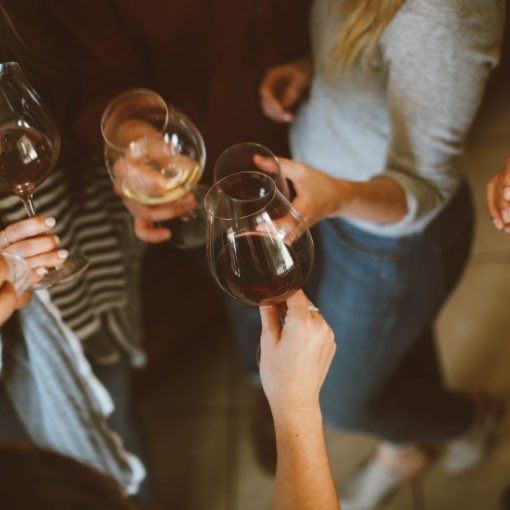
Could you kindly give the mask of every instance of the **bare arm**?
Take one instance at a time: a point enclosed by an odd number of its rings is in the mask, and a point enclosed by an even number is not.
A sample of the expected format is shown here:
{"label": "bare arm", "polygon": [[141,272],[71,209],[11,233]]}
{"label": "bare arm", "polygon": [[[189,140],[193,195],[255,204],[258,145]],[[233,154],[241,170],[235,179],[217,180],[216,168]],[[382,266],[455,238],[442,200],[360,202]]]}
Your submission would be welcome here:
{"label": "bare arm", "polygon": [[365,220],[384,224],[397,222],[407,215],[407,204],[405,192],[397,181],[382,176],[363,182],[356,182],[332,177],[305,164],[286,159],[280,158],[282,174],[293,182],[297,195],[293,203],[309,227],[324,217],[340,216],[344,218]]}
{"label": "bare arm", "polygon": [[319,405],[319,393],[335,351],[333,333],[319,313],[308,309],[308,300],[301,290],[287,301],[288,308],[283,330],[280,325],[278,307],[261,307],[262,328],[260,369],[263,386],[272,410],[275,426],[278,456],[273,504],[273,510],[339,510],[339,503],[331,475],[322,426],[322,417]]}

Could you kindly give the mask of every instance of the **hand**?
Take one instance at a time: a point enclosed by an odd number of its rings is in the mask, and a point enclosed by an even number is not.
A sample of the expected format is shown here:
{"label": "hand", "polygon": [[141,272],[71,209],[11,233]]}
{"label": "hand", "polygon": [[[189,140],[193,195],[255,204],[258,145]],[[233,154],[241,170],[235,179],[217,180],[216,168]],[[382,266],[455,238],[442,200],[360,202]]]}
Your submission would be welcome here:
{"label": "hand", "polygon": [[14,287],[6,278],[8,274],[8,265],[4,257],[0,253],[0,326],[4,324],[17,307],[18,301]]}
{"label": "hand", "polygon": [[165,204],[155,205],[144,205],[134,200],[123,197],[123,202],[126,207],[134,217],[134,231],[138,238],[146,242],[153,243],[157,243],[165,241],[171,237],[171,233],[169,229],[164,227],[155,227],[153,222],[164,221],[187,213],[193,210],[196,205],[196,199],[193,193],[189,193],[177,200]]}
{"label": "hand", "polygon": [[347,202],[349,189],[348,182],[340,179],[336,179],[305,164],[283,158],[279,158],[282,176],[292,181],[296,194],[292,204],[306,223],[309,228],[320,220],[326,217],[338,215],[341,207],[343,203]]}
{"label": "hand", "polygon": [[26,219],[10,224],[2,231],[0,231],[0,249],[17,255],[25,259],[32,270],[32,277],[29,286],[40,280],[46,273],[48,268],[59,266],[68,255],[68,251],[57,249],[59,240],[57,236],[49,233],[56,223],[54,218],[42,216],[34,216],[36,217]]}
{"label": "hand", "polygon": [[310,57],[306,57],[291,63],[270,68],[266,73],[264,77],[259,90],[262,110],[267,117],[277,122],[290,122],[294,120],[294,115],[292,112],[309,89],[311,84],[313,74],[311,61]]}
{"label": "hand", "polygon": [[504,168],[497,173],[487,184],[486,189],[486,196],[489,213],[496,228],[505,232],[510,233],[510,157],[509,157]]}
{"label": "hand", "polygon": [[319,393],[336,349],[333,332],[319,313],[308,309],[309,301],[301,289],[288,299],[284,327],[280,326],[280,310],[278,306],[261,306],[260,311],[262,322],[260,373],[264,390],[274,414],[279,415],[306,411],[318,405]]}

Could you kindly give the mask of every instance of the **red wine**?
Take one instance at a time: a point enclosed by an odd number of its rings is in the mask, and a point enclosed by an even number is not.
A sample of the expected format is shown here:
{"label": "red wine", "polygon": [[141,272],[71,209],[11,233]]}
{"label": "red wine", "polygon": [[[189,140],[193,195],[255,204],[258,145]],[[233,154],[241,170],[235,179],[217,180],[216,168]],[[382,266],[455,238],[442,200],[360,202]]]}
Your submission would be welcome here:
{"label": "red wine", "polygon": [[249,305],[257,306],[267,303],[275,303],[283,301],[303,285],[310,271],[310,258],[305,239],[299,238],[289,246],[282,241],[261,233],[251,232],[246,234],[236,235],[234,239],[228,240],[216,259],[216,275],[221,285],[232,297]]}
{"label": "red wine", "polygon": [[0,128],[0,193],[21,194],[32,191],[38,184],[44,180],[52,169],[56,159],[56,154],[49,140],[41,133],[34,129],[14,126]]}

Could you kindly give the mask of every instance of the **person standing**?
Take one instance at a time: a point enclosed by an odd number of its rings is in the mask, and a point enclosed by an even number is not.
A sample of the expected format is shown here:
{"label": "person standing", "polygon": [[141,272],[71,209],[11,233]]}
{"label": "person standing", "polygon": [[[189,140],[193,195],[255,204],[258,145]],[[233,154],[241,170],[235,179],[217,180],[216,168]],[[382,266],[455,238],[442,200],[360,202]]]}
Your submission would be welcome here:
{"label": "person standing", "polygon": [[[381,440],[374,458],[346,483],[342,495],[342,509],[373,509],[405,480],[423,470],[429,461],[423,442],[449,443],[443,463],[452,472],[469,468],[482,458],[499,415],[499,407],[481,392],[461,393],[450,391],[443,382],[434,344],[433,322],[461,276],[469,252],[473,226],[471,197],[458,163],[466,137],[480,103],[488,76],[498,62],[505,9],[503,0],[453,0],[448,2],[423,0],[334,1],[315,0],[312,12],[312,60],[303,59],[269,70],[260,89],[262,109],[276,122],[293,122],[291,134],[292,160],[282,160],[282,173],[293,182],[298,195],[293,203],[314,231],[318,246],[317,266],[309,292],[336,333],[349,339],[336,354],[322,393],[322,405],[327,422],[335,427],[376,436]],[[295,115],[293,110],[305,92],[309,95]]]}

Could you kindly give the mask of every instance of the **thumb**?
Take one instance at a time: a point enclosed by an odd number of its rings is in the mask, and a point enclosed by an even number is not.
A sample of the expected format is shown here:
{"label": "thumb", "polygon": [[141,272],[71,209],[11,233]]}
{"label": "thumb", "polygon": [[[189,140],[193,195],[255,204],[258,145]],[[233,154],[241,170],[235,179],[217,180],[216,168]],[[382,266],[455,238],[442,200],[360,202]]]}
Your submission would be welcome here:
{"label": "thumb", "polygon": [[281,332],[280,317],[280,312],[278,306],[274,305],[266,305],[259,308],[262,323],[261,344],[262,350],[266,346],[269,348],[274,347],[280,339]]}
{"label": "thumb", "polygon": [[284,91],[281,99],[282,105],[286,108],[292,108],[299,99],[301,95],[302,90],[298,83],[295,82],[288,85]]}

